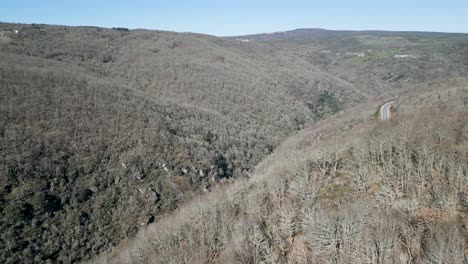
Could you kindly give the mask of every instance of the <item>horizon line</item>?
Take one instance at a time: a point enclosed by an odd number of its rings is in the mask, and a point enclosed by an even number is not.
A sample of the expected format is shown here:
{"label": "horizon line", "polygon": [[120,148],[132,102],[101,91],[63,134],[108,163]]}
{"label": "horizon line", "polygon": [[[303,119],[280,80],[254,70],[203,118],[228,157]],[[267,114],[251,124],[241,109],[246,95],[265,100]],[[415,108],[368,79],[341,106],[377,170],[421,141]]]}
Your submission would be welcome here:
{"label": "horizon line", "polygon": [[[128,30],[146,30],[163,31],[184,34],[196,34],[207,35],[217,37],[233,37],[246,36],[265,35],[270,34],[270,35],[294,31],[299,30],[314,30],[335,31],[358,32],[378,32],[413,33],[429,33],[452,34],[468,34],[468,32],[441,31],[419,30],[400,30],[378,29],[332,29],[317,27],[300,27],[291,29],[266,32],[252,33],[232,35],[219,35],[208,33],[197,32],[191,31],[180,31],[167,29],[163,29],[138,27],[133,28],[129,27]],[[55,26],[74,27],[89,27],[109,29],[118,28],[128,28],[123,26],[111,26],[83,25],[61,24],[54,24],[38,22],[31,23],[21,22],[16,22],[0,21],[0,24],[7,24],[30,25],[36,24],[39,25]]]}

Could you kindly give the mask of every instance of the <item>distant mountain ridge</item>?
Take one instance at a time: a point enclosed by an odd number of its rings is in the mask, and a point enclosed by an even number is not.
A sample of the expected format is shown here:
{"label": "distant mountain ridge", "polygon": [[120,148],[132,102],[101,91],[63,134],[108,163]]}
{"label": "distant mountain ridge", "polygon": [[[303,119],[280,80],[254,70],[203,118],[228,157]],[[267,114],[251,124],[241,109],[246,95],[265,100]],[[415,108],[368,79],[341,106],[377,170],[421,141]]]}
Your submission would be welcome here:
{"label": "distant mountain ridge", "polygon": [[331,30],[319,28],[300,28],[298,29],[268,33],[248,34],[249,35],[232,36],[236,38],[257,39],[291,38],[308,38],[321,39],[335,37],[346,37],[363,35],[384,36],[407,36],[430,37],[445,37],[468,36],[468,33],[457,33],[414,31],[397,31],[375,30]]}

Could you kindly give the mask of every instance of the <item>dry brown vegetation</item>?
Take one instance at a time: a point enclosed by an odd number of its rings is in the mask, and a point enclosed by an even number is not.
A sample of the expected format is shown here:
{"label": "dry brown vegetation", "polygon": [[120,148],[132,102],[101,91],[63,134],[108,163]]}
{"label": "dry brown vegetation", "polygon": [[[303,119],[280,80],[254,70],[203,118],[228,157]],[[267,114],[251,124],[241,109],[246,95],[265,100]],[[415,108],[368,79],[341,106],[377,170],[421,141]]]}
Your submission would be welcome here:
{"label": "dry brown vegetation", "polygon": [[[363,98],[348,91],[353,89],[337,83],[333,94],[321,91],[319,85],[302,87],[294,81],[315,69],[303,69],[296,73],[291,62],[280,68],[261,46],[239,46],[227,41],[208,36],[155,31],[128,31],[94,28],[73,28],[56,26],[0,24],[3,32],[17,28],[20,33],[7,35],[8,41],[0,45],[0,139],[1,145],[0,180],[1,244],[0,263],[60,261],[73,262],[88,258],[116,244],[124,238],[133,236],[142,225],[166,212],[174,210],[180,202],[190,200],[191,194],[212,188],[216,183],[245,174],[274,149],[288,134],[321,117],[357,102]],[[301,97],[306,92],[311,98],[323,94],[321,103],[314,105],[314,112],[306,105],[311,101]],[[333,77],[325,76],[320,80],[325,86],[337,82]],[[273,69],[281,75],[280,79],[267,73]],[[300,86],[301,92],[290,92]]]}
{"label": "dry brown vegetation", "polygon": [[[443,96],[444,92],[433,91],[419,94],[443,94],[437,101],[446,107],[434,107],[430,110],[420,108],[415,112],[407,112],[400,106],[397,120],[390,124],[375,124],[373,120],[364,120],[339,132],[320,128],[306,132],[312,135],[318,132],[330,135],[328,140],[297,144],[295,140],[290,141],[294,146],[282,146],[272,156],[257,167],[256,174],[250,178],[226,185],[184,206],[173,214],[160,220],[133,239],[116,248],[113,252],[94,261],[96,263],[466,263],[468,211],[466,196],[468,189],[468,120],[466,114],[468,104],[467,89],[452,88],[452,97]],[[341,145],[334,145],[340,137],[352,139]],[[352,122],[346,116],[339,127]],[[449,103],[445,100],[458,98],[460,103]]]}
{"label": "dry brown vegetation", "polygon": [[[0,263],[17,263],[76,262],[88,259],[132,237],[149,223],[176,209],[200,193],[215,189],[218,184],[253,174],[252,169],[292,134],[334,114],[334,120],[339,123],[343,111],[353,112],[355,120],[346,125],[350,128],[365,120],[359,108],[348,109],[376,95],[389,94],[395,95],[421,80],[443,83],[448,76],[464,76],[467,68],[462,59],[467,50],[458,44],[465,36],[449,38],[440,43],[444,37],[433,38],[411,36],[411,48],[416,41],[437,56],[418,61],[369,58],[365,61],[324,57],[320,50],[343,44],[339,51],[355,51],[359,46],[348,47],[346,38],[285,44],[252,42],[246,43],[233,39],[194,34],[180,34],[171,32],[39,25],[0,24],[0,31],[7,32],[0,39],[0,161]],[[219,224],[207,223],[214,233],[200,234],[200,228],[193,229],[193,236],[206,235],[206,241],[230,241],[232,232],[256,234],[258,241],[253,242],[242,236],[235,236],[234,247],[226,252],[226,244],[209,245],[187,244],[180,240],[190,260],[200,248],[199,262],[208,257],[215,261],[231,258],[249,262],[252,255],[238,256],[237,250],[254,245],[259,248],[254,258],[259,261],[268,250],[274,256],[285,258],[291,248],[298,252],[297,248],[287,244],[302,243],[297,234],[305,232],[293,207],[288,207],[291,212],[278,218],[277,199],[265,200],[266,217],[291,221],[291,230],[283,229],[280,237],[265,237],[265,223],[257,220],[256,211],[272,188],[290,190],[291,173],[286,170],[284,176],[271,177],[285,185],[265,185],[263,193],[257,197],[246,189],[242,195],[256,203],[244,210],[244,204],[235,205],[233,211],[223,204],[205,213],[220,212],[209,216],[220,218]],[[326,183],[318,194],[328,202],[321,205],[325,212],[338,199],[354,189],[346,183],[340,187]],[[329,140],[331,135],[318,132],[309,135],[306,129],[303,139],[289,139],[299,144],[316,139]],[[234,184],[257,189],[263,180],[241,181]],[[262,163],[289,164],[289,158],[278,163],[276,153]],[[223,226],[242,216],[240,226]],[[174,234],[168,229],[168,237],[160,236],[162,246]],[[306,173],[317,169],[301,165]],[[242,221],[251,219],[255,225],[245,225]],[[231,203],[233,198],[225,200],[213,194],[222,202]],[[339,179],[345,182],[351,177],[341,175]],[[357,138],[350,138],[339,142],[354,142]],[[330,152],[340,157],[346,152]],[[337,126],[333,123],[328,126],[332,131]],[[456,47],[447,51],[445,45]],[[434,94],[435,98],[449,94]],[[334,136],[344,131],[338,128]],[[211,208],[209,203],[199,208]],[[219,238],[217,234],[226,234],[225,238]],[[201,249],[210,246],[208,253]],[[271,246],[278,240],[278,248]],[[318,127],[327,127],[325,122]]]}

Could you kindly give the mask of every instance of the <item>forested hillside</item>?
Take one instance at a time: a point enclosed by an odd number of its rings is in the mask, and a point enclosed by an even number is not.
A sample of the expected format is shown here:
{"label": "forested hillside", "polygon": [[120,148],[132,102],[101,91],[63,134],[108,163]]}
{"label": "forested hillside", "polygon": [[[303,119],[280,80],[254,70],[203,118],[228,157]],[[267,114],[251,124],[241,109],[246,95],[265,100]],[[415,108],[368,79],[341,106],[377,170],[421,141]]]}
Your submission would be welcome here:
{"label": "forested hillside", "polygon": [[[155,31],[38,25],[0,24],[0,149],[0,210],[1,214],[0,261],[6,263],[75,262],[88,259],[134,234],[148,223],[153,222],[199,193],[211,191],[218,183],[251,174],[253,168],[291,134],[331,115],[342,112],[374,96],[401,91],[421,79],[429,83],[447,78],[464,74],[466,65],[457,60],[465,49],[457,49],[440,55],[444,62],[423,70],[415,60],[400,61],[390,57],[380,63],[350,59],[336,61],[326,57],[322,47],[332,50],[336,42],[278,44],[274,42],[247,41],[196,34]],[[369,78],[361,73],[370,68],[388,75]],[[399,78],[400,71],[404,71],[406,76]],[[408,72],[402,65],[415,70]]]}
{"label": "forested hillside", "polygon": [[436,79],[465,75],[468,67],[468,34],[455,34],[424,32],[361,31],[332,31],[320,29],[299,29],[297,30],[267,34],[263,34],[239,37],[252,43],[261,43],[269,45],[275,49],[293,54],[309,62],[322,70],[346,82],[351,83],[360,91],[366,94],[382,95],[382,91],[399,93],[403,89]]}
{"label": "forested hillside", "polygon": [[[467,263],[467,231],[468,151],[468,88],[465,78],[440,85],[432,89],[420,89],[400,97],[394,119],[389,123],[377,123],[372,111],[380,102],[369,102],[341,117],[328,118],[290,138],[270,156],[258,165],[252,177],[221,186],[212,192],[186,204],[173,214],[162,218],[135,238],[125,242],[114,250],[95,259],[90,263]],[[421,103],[415,106],[414,101]]]}

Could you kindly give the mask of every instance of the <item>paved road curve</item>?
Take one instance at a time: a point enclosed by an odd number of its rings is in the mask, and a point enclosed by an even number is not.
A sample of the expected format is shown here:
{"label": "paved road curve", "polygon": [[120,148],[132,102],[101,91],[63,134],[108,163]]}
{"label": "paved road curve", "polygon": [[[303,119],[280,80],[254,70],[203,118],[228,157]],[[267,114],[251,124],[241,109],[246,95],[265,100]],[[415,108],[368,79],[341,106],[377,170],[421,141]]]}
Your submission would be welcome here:
{"label": "paved road curve", "polygon": [[386,121],[390,120],[391,116],[391,111],[392,104],[396,101],[390,101],[381,106],[380,111],[380,117],[382,121]]}

